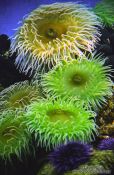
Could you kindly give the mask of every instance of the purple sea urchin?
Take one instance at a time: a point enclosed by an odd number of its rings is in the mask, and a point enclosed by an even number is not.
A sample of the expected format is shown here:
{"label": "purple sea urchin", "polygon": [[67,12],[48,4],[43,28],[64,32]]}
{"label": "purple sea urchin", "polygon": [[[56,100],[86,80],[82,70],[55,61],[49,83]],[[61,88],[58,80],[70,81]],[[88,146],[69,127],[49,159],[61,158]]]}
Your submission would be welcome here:
{"label": "purple sea urchin", "polygon": [[70,140],[79,140],[87,142],[93,139],[93,132],[95,133],[97,132],[96,125],[93,119],[91,118],[94,118],[95,114],[94,112],[85,110],[84,108],[77,104],[75,107],[72,103],[72,102],[58,100],[56,101],[48,100],[44,100],[39,102],[35,102],[29,106],[28,105],[27,118],[26,116],[27,121],[26,121],[28,128],[30,132],[35,132],[35,136],[38,140],[38,144],[42,145],[48,148],[53,147],[54,147],[61,144],[61,143],[65,143]]}
{"label": "purple sea urchin", "polygon": [[92,107],[100,106],[100,103],[106,101],[105,97],[108,96],[112,95],[112,82],[110,78],[108,77],[110,76],[109,72],[111,71],[110,67],[102,65],[106,62],[103,60],[101,60],[101,56],[97,55],[99,56],[94,56],[90,59],[79,59],[68,62],[66,64],[60,65],[55,69],[54,69],[46,74],[43,75],[42,84],[44,91],[49,95],[53,97],[61,97],[67,99],[74,99],[74,101],[78,100],[82,101],[83,104],[94,106]]}
{"label": "purple sea urchin", "polygon": [[23,81],[25,82],[14,83],[16,84],[12,85],[9,87],[0,92],[0,111],[9,110],[17,110],[21,109],[22,110],[29,104],[35,100],[38,100],[40,98],[41,94],[41,93],[38,86],[37,81],[35,84],[35,82],[31,84],[30,85],[28,81]]}
{"label": "purple sea urchin", "polygon": [[84,144],[80,142],[70,142],[65,145],[62,145],[54,150],[49,156],[49,159],[52,164],[56,169],[59,173],[64,173],[71,170],[78,168],[81,164],[85,163],[89,160],[91,153],[91,149],[90,145]]}
{"label": "purple sea urchin", "polygon": [[114,138],[106,138],[108,139],[103,139],[98,146],[98,149],[103,150],[114,150]]}
{"label": "purple sea urchin", "polygon": [[13,40],[11,48],[14,53],[17,49],[18,55],[16,59],[16,64],[19,66],[20,70],[26,73],[30,70],[31,71],[38,69],[45,69],[45,64],[49,68],[57,64],[62,60],[68,60],[69,53],[74,54],[79,56],[83,55],[83,50],[91,52],[94,48],[95,44],[99,37],[99,32],[97,26],[101,25],[99,22],[98,17],[90,10],[84,6],[80,4],[72,3],[57,3],[46,5],[41,6],[32,12],[24,21],[22,26],[18,30]]}
{"label": "purple sea urchin", "polygon": [[15,117],[15,111],[12,111],[8,112],[4,112],[2,115],[6,116],[1,119],[0,120],[0,157],[2,157],[4,159],[10,159],[12,155],[15,155],[20,158],[21,156],[21,151],[24,150],[25,152],[28,151],[28,143],[30,139],[30,135],[27,130],[25,124],[23,124],[24,118],[22,117]]}

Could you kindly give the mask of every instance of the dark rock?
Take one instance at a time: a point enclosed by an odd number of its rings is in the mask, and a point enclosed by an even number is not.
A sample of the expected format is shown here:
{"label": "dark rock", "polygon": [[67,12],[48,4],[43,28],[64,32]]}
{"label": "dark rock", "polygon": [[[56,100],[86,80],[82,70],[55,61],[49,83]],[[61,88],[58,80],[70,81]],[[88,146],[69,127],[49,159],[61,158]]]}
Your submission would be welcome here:
{"label": "dark rock", "polygon": [[14,63],[14,60],[10,58],[6,59],[5,59],[2,57],[0,57],[0,84],[5,88],[17,82],[26,80],[30,80],[30,78],[27,74],[27,76],[19,72],[19,69],[18,71]]}
{"label": "dark rock", "polygon": [[1,35],[0,36],[0,55],[4,54],[6,51],[9,51],[11,42],[8,36],[4,34],[3,34]]}
{"label": "dark rock", "polygon": [[111,55],[113,52],[112,48],[108,45],[107,44],[103,44],[99,46],[98,51],[100,53],[105,53],[105,55]]}
{"label": "dark rock", "polygon": [[109,36],[110,44],[113,50],[113,54],[114,52],[114,33]]}
{"label": "dark rock", "polygon": [[96,49],[98,52],[99,54],[101,52],[102,53],[106,56],[108,56],[114,54],[114,30],[110,28],[106,27],[100,30],[101,34],[100,40],[98,44],[97,45]]}

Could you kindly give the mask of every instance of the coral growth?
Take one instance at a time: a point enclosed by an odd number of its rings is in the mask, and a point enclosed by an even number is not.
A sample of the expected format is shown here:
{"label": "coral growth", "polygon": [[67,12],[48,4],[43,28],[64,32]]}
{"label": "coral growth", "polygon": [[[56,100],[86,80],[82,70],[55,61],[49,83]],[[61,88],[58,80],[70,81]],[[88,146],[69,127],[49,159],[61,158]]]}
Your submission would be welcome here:
{"label": "coral growth", "polygon": [[26,128],[25,124],[23,124],[24,118],[22,117],[15,117],[15,111],[9,111],[8,113],[6,112],[3,113],[4,117],[1,119],[0,120],[0,157],[2,157],[4,159],[9,159],[14,155],[15,155],[20,158],[21,158],[21,153],[23,149],[25,154],[28,150],[28,144],[30,139],[30,135]]}
{"label": "coral growth", "polygon": [[111,173],[110,168],[112,168],[112,167],[114,163],[114,153],[112,151],[108,150],[109,151],[94,151],[94,153],[91,158],[90,161],[85,164],[80,166],[79,168],[72,171],[70,171],[67,173],[64,174],[67,175],[91,175],[96,174],[94,175],[101,174],[107,174],[105,173],[109,174]]}
{"label": "coral growth", "polygon": [[49,164],[45,164],[38,173],[37,175],[56,175],[55,170],[54,172],[54,168],[51,164],[47,163]]}
{"label": "coral growth", "polygon": [[9,87],[0,92],[0,111],[2,112],[6,110],[8,111],[9,110],[24,110],[24,108],[32,102],[39,99],[40,97],[41,99],[41,93],[38,86],[38,82],[35,82],[31,84],[30,85],[28,81],[23,81],[25,82],[14,83],[16,84],[12,85]]}
{"label": "coral growth", "polygon": [[65,145],[62,145],[54,150],[49,156],[49,159],[52,164],[59,173],[64,173],[71,170],[78,168],[81,164],[85,163],[90,160],[89,159],[91,154],[91,147],[89,145],[81,143],[82,142],[70,142]]}
{"label": "coral growth", "polygon": [[57,3],[46,5],[41,6],[32,12],[23,22],[22,26],[18,29],[11,46],[13,53],[17,50],[18,54],[16,59],[16,63],[20,69],[22,71],[26,73],[30,70],[32,74],[32,70],[40,69],[42,72],[46,66],[50,69],[50,68],[58,63],[62,60],[69,60],[69,53],[74,54],[80,56],[86,51],[91,52],[94,48],[96,43],[99,39],[100,34],[99,33],[98,26],[101,26],[97,16],[90,10],[84,6],[80,4],[72,3]]}
{"label": "coral growth", "polygon": [[114,135],[114,87],[112,87],[113,91],[112,90],[113,94],[108,100],[107,98],[107,103],[104,105],[102,107],[98,112],[96,120],[96,124],[97,123],[99,127],[99,130],[100,136],[106,135],[105,136],[107,135],[112,136]]}
{"label": "coral growth", "polygon": [[114,24],[114,1],[112,0],[102,0],[102,1],[98,3],[94,9],[94,11],[101,19],[106,26],[108,26],[112,27]]}
{"label": "coral growth", "polygon": [[42,85],[43,87],[45,92],[54,97],[59,97],[67,99],[72,99],[75,101],[79,100],[83,103],[87,105],[91,105],[93,107],[101,106],[101,102],[106,102],[106,96],[111,96],[112,94],[112,82],[110,78],[110,74],[111,70],[109,66],[104,66],[105,60],[101,59],[102,58],[99,54],[90,59],[79,59],[68,62],[67,63],[60,66],[60,65],[55,69],[43,75]]}
{"label": "coral growth", "polygon": [[93,156],[90,161],[90,164],[93,165],[100,165],[106,169],[112,168],[110,167],[113,166],[114,160],[114,154],[111,150],[107,150],[101,151],[97,150],[97,152],[96,150]]}
{"label": "coral growth", "polygon": [[37,138],[38,144],[42,145],[48,148],[57,146],[70,140],[74,140],[83,141],[88,142],[86,141],[90,141],[95,138],[94,137],[93,133],[97,133],[97,130],[96,125],[93,119],[95,115],[95,113],[91,111],[88,111],[82,107],[81,106],[80,104],[75,106],[71,103],[73,102],[57,100],[57,101],[48,100],[44,100],[42,101],[36,102],[32,104],[28,107],[27,116],[27,125],[30,132],[35,132],[35,137]]}

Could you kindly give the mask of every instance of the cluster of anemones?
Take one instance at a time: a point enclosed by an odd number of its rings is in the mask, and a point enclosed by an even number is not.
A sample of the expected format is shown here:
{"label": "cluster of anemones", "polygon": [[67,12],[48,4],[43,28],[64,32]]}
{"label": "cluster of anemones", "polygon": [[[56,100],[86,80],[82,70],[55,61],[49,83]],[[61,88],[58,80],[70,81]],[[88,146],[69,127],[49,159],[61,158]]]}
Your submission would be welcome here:
{"label": "cluster of anemones", "polygon": [[23,151],[25,152],[29,150],[29,146],[28,146],[31,139],[30,140],[31,137],[29,132],[24,122],[25,122],[24,112],[26,111],[26,107],[34,101],[39,100],[41,97],[41,93],[38,85],[37,82],[31,83],[27,82],[29,81],[23,81],[25,82],[20,82],[16,83],[5,89],[0,92],[0,156],[4,159],[11,159],[12,156],[16,155],[20,158]]}
{"label": "cluster of anemones", "polygon": [[[94,140],[96,134],[98,134],[97,130],[97,126],[95,122],[96,110],[106,102],[106,97],[112,95],[112,82],[110,78],[110,74],[111,70],[110,66],[104,66],[105,61],[100,54],[96,56],[92,53],[99,38],[100,34],[98,29],[101,25],[97,16],[90,10],[84,6],[75,3],[57,3],[49,5],[42,6],[34,11],[26,18],[13,39],[11,48],[13,52],[17,51],[16,65],[21,69],[19,70],[26,73],[30,72],[35,74],[34,78],[36,78],[39,72],[42,73],[39,80],[21,82],[14,84],[0,92],[0,156],[3,158],[11,158],[11,156],[16,155],[20,158],[22,150],[29,150],[29,143],[32,134],[36,140],[37,145],[44,146],[48,149],[54,148],[54,150],[49,156],[49,161],[52,163],[44,166],[40,173],[46,174],[49,169],[53,174],[56,169],[60,173],[64,173],[79,168],[81,164],[84,164],[89,161],[94,163],[97,159],[98,154],[96,153],[93,159],[91,158],[92,147],[86,143]],[[87,56],[89,52],[91,56]]]}

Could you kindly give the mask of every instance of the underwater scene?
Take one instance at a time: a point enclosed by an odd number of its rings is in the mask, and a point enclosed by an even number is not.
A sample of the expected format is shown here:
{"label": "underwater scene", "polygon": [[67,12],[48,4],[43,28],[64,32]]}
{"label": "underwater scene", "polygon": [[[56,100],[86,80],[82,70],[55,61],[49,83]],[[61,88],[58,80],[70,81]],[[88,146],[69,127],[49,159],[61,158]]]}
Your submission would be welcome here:
{"label": "underwater scene", "polygon": [[4,0],[0,2],[0,175],[114,175],[114,0],[18,0]]}

